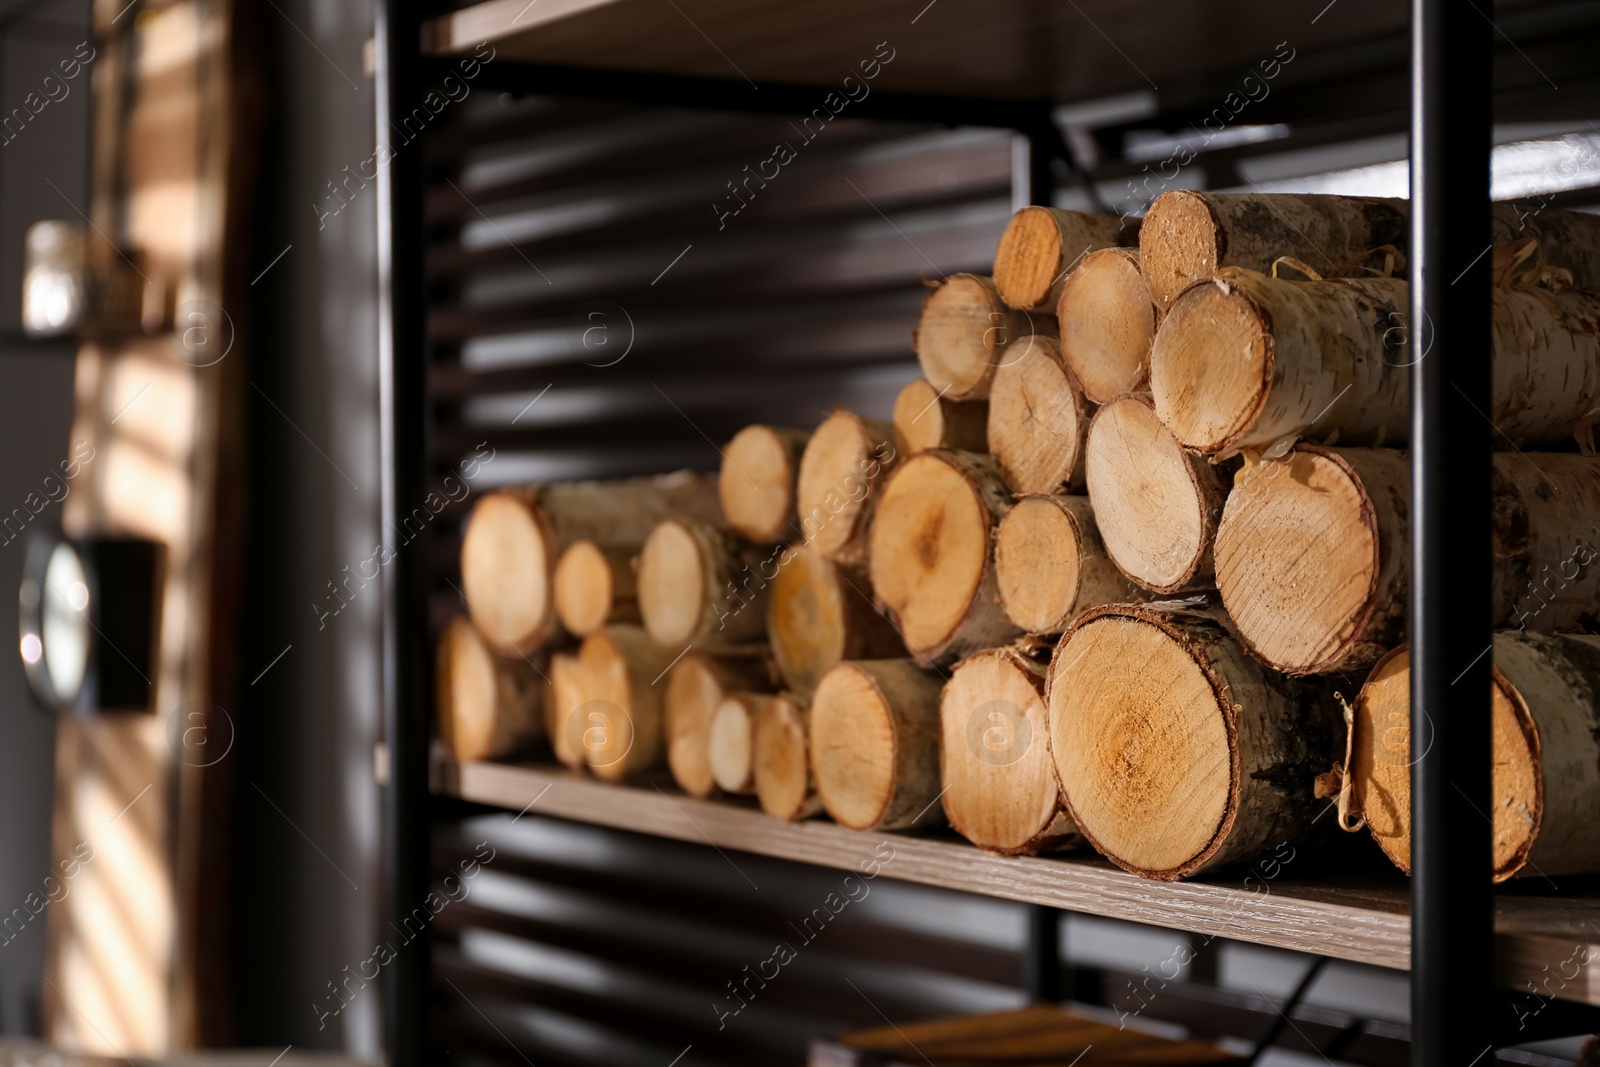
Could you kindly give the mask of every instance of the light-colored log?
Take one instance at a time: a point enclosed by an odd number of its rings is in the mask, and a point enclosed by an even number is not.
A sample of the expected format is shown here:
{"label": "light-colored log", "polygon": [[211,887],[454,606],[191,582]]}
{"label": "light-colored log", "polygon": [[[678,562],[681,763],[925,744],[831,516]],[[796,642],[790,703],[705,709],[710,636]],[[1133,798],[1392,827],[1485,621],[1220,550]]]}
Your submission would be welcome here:
{"label": "light-colored log", "polygon": [[1139,592],[1120,572],[1110,558],[1100,536],[1088,497],[1032,494],[1021,498],[996,527],[995,570],[1002,609],[1014,624],[1031,634],[1060,633],[1078,613],[1095,605],[1136,600]]}
{"label": "light-colored log", "polygon": [[1008,344],[1036,332],[1054,333],[1054,321],[1009,308],[1002,301],[991,278],[968,274],[954,274],[945,279],[926,297],[913,342],[924,376],[937,391],[952,400],[984,400],[996,368],[1005,361]]}
{"label": "light-colored log", "polygon": [[602,546],[590,540],[580,540],[568,546],[561,554],[554,574],[554,597],[555,609],[563,627],[571,634],[582,637],[609,623],[636,623],[640,621],[636,578],[632,560],[637,548]]}
{"label": "light-colored log", "polygon": [[730,795],[746,795],[755,793],[754,760],[755,722],[763,707],[772,699],[769,695],[745,692],[734,692],[726,695],[718,705],[710,724],[708,750],[713,779],[720,790]]}
{"label": "light-colored log", "polygon": [[870,572],[876,604],[892,620],[912,655],[924,663],[947,662],[1011,639],[1021,633],[1000,608],[993,555],[993,530],[1010,507],[1010,498],[992,458],[978,454],[935,450],[917,454],[900,465],[886,485],[872,529]]}
{"label": "light-colored log", "polygon": [[942,396],[926,379],[913,379],[897,395],[892,419],[897,450],[903,456],[931,448],[947,448],[968,451],[986,451],[987,403],[983,401],[955,401]]}
{"label": "light-colored log", "polygon": [[554,570],[563,547],[585,538],[603,545],[640,546],[658,521],[673,515],[715,522],[719,514],[714,477],[685,471],[663,476],[607,482],[577,482],[499,491],[482,496],[473,508],[463,537],[460,559],[463,592],[470,615],[488,642],[503,652],[528,652],[540,646],[554,631],[556,618],[553,600]]}
{"label": "light-colored log", "polygon": [[871,581],[866,569],[839,566],[808,547],[790,547],[778,560],[768,608],[768,630],[774,659],[788,687],[796,693],[808,698],[825,672],[841,660],[891,658],[905,654],[904,644],[892,624],[877,611],[872,601]]}
{"label": "light-colored log", "polygon": [[637,575],[639,609],[646,631],[661,645],[676,651],[691,645],[720,650],[735,648],[764,638],[770,585],[760,574],[760,564],[768,554],[724,529],[707,523],[668,518],[656,526],[640,550]]}
{"label": "light-colored log", "polygon": [[1245,860],[1304,833],[1323,806],[1313,797],[1313,780],[1328,765],[1333,723],[1319,688],[1262,669],[1226,632],[1220,612],[1124,605],[1090,609],[1063,637],[1052,660],[1047,698],[1052,753],[1073,820],[1088,840],[1117,865],[1146,877],[1172,881]]}
{"label": "light-colored log", "polygon": [[1108,248],[1089,253],[1066,277],[1057,307],[1060,344],[1063,359],[1088,401],[1102,405],[1121,395],[1147,389],[1150,353],[1157,327],[1157,309],[1141,271],[1136,249]]}
{"label": "light-colored log", "polygon": [[1085,467],[1088,495],[1107,554],[1124,575],[1140,586],[1163,594],[1209,587],[1213,576],[1212,545],[1228,490],[1227,473],[1181,445],[1163,425],[1147,397],[1129,395],[1112,401],[1096,412],[1086,436]]}
{"label": "light-colored log", "polygon": [[[1600,730],[1600,638],[1503,631],[1494,634],[1491,697],[1492,777],[1490,811],[1493,834],[1492,879],[1498,882],[1514,876],[1545,877],[1600,872]],[[1411,835],[1409,653],[1402,645],[1376,666],[1355,703],[1349,780],[1354,806],[1383,852],[1409,874]]]}
{"label": "light-colored log", "polygon": [[511,755],[537,742],[543,734],[541,711],[544,683],[527,659],[496,654],[466,618],[452,618],[440,638],[437,652],[436,681],[438,733],[458,762],[473,762]]}
{"label": "light-colored log", "polygon": [[800,536],[796,523],[795,492],[801,457],[810,436],[810,431],[758,425],[744,427],[725,447],[718,480],[719,499],[727,524],[737,533],[756,544],[771,544]]}
{"label": "light-colored log", "polygon": [[586,767],[585,753],[577,741],[581,741],[582,727],[573,728],[573,720],[585,700],[581,665],[576,651],[552,653],[547,670],[549,684],[544,701],[545,732],[557,761],[570,770],[581,770]]}
{"label": "light-colored log", "polygon": [[771,684],[770,671],[762,658],[753,656],[718,656],[692,649],[680,657],[657,685],[664,689],[663,701],[668,765],[677,784],[690,796],[705,797],[714,794],[716,785],[710,753],[712,721],[721,702],[732,691],[766,690]]}
{"label": "light-colored log", "polygon": [[1026,854],[1069,847],[1081,841],[1061,796],[1049,748],[1049,732],[1044,697],[1046,668],[1014,646],[979,652],[956,665],[941,695],[941,759],[942,803],[951,826],[982,849],[1003,854]]}
{"label": "light-colored log", "polygon": [[757,716],[754,744],[754,769],[756,792],[763,810],[774,817],[790,821],[798,821],[823,811],[811,770],[809,747],[809,711],[793,694],[778,694],[766,703]]}
{"label": "light-colored log", "polygon": [[900,458],[894,446],[892,425],[876,419],[866,419],[840,408],[826,418],[811,437],[801,461],[796,500],[800,530],[808,544],[832,560],[856,566],[864,562],[872,509],[885,475]]}
{"label": "light-colored log", "polygon": [[826,810],[840,825],[859,830],[903,830],[941,825],[945,819],[939,805],[939,679],[908,660],[848,661],[833,667],[819,684],[811,711],[811,756],[818,793]]}
{"label": "light-colored log", "polygon": [[1136,244],[1140,225],[1137,219],[1087,213],[1041,206],[1030,206],[1014,214],[1002,235],[995,254],[994,279],[1001,298],[1013,308],[1039,312],[1052,312],[1061,292],[1064,277],[1087,252],[1104,247]]}
{"label": "light-colored log", "polygon": [[577,654],[583,701],[567,719],[565,745],[584,754],[586,764],[596,776],[609,780],[622,780],[661,765],[664,754],[662,689],[657,683],[673,657],[637,626],[619,625],[596,630],[585,638]]}
{"label": "light-colored log", "polygon": [[994,456],[1006,485],[1016,494],[1055,492],[1083,485],[1083,441],[1091,410],[1080,389],[1066,370],[1056,341],[1036,335],[1013,347],[1006,362],[996,371],[990,394],[987,434],[988,451]]}

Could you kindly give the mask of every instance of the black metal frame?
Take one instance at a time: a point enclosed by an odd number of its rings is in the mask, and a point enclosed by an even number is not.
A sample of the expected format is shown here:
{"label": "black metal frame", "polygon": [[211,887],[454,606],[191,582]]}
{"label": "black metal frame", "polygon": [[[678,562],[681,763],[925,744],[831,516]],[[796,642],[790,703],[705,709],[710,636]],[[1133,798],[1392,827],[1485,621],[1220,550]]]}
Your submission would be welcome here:
{"label": "black metal frame", "polygon": [[[1455,0],[1413,0],[1411,51],[1413,488],[1412,617],[1414,800],[1412,911],[1413,1062],[1421,1067],[1471,1067],[1497,1040],[1493,968],[1492,895],[1485,875],[1491,834],[1482,816],[1489,793],[1489,426],[1489,284],[1488,239],[1491,24],[1478,7]],[[386,522],[397,522],[403,501],[421,494],[426,471],[423,323],[423,160],[403,153],[380,172],[379,197],[383,506]],[[428,880],[427,730],[424,712],[425,588],[417,559],[385,572],[384,699],[390,774],[386,794],[387,918],[398,920],[425,894]],[[816,106],[824,90],[685,77],[520,64],[501,59],[482,70],[485,82],[505,89],[727,110],[803,113]],[[1030,201],[1046,198],[1057,160],[1072,168],[1046,100],[1001,101],[877,91],[854,109],[863,118],[1009,127],[1031,138]],[[404,113],[442,63],[419,56],[421,17],[417,0],[382,0],[377,17],[377,137],[386,139],[391,115]],[[386,1008],[391,1062],[401,1067],[422,1063],[427,1050],[428,955],[420,944],[389,967]],[[1024,985],[1037,998],[1060,997],[1059,912],[1030,907]],[[1574,1028],[1594,1025],[1592,1011],[1552,1012]]]}

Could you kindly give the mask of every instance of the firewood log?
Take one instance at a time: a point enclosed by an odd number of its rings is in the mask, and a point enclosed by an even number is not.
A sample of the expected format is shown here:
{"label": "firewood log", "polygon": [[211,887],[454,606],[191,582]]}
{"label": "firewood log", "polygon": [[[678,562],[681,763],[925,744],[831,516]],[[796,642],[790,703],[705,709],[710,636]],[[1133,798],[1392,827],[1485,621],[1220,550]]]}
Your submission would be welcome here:
{"label": "firewood log", "polygon": [[1162,424],[1148,398],[1129,395],[1115,400],[1098,410],[1086,435],[1085,466],[1088,494],[1106,551],[1118,569],[1136,584],[1161,594],[1209,587],[1213,581],[1212,545],[1227,493],[1226,474],[1200,456],[1184,448]]}
{"label": "firewood log", "polygon": [[918,668],[911,660],[848,661],[836,665],[821,679],[811,711],[810,750],[818,794],[831,817],[843,826],[860,830],[900,830],[941,825],[944,820],[939,805],[939,678]]}
{"label": "firewood log", "polygon": [[710,746],[712,723],[719,705],[730,692],[742,690],[765,690],[771,686],[771,673],[763,657],[714,655],[691,649],[680,657],[658,684],[664,688],[663,703],[668,766],[677,784],[689,795],[704,798],[715,793],[716,787]]}
{"label": "firewood log", "polygon": [[753,794],[755,790],[754,767],[754,743],[755,721],[761,710],[772,698],[764,693],[734,692],[726,695],[718,705],[710,724],[708,750],[713,779],[720,790],[731,795]]}
{"label": "firewood log", "polygon": [[760,575],[760,565],[769,553],[712,524],[669,518],[655,527],[638,555],[638,601],[644,627],[659,644],[676,651],[691,645],[721,650],[739,647],[764,638],[770,583]]}
{"label": "firewood log", "polygon": [[842,567],[809,548],[791,548],[779,559],[768,608],[768,629],[773,656],[785,682],[793,692],[808,698],[825,672],[841,660],[890,658],[905,654],[904,644],[892,624],[873,607],[870,577],[865,569]]}
{"label": "firewood log", "polygon": [[987,403],[983,401],[954,401],[942,396],[926,379],[914,379],[898,394],[893,413],[895,445],[901,456],[932,448],[947,448],[968,451],[986,451]]}
{"label": "firewood log", "polygon": [[956,665],[941,695],[941,759],[942,803],[951,827],[981,848],[1001,854],[1025,854],[1074,846],[1081,841],[1062,800],[1049,748],[1049,733],[1044,698],[1046,668],[1013,646],[979,652]]}
{"label": "firewood log", "polygon": [[1008,308],[997,293],[993,279],[969,274],[954,274],[943,281],[926,297],[913,342],[924,376],[939,393],[955,401],[981,400],[987,396],[995,368],[1006,360],[1006,347],[1016,340],[1036,332],[1054,334],[1054,321],[1043,315],[1035,316]]}
{"label": "firewood log", "polygon": [[573,728],[572,722],[585,700],[582,677],[582,668],[576,651],[552,653],[547,667],[548,685],[544,701],[545,734],[558,761],[570,770],[582,770],[586,764],[584,750],[574,741],[581,741],[582,727]]}
{"label": "firewood log", "polygon": [[1051,663],[1047,696],[1051,749],[1070,813],[1081,833],[1115,864],[1144,877],[1173,881],[1248,859],[1304,833],[1324,805],[1313,797],[1313,780],[1328,764],[1333,720],[1320,688],[1264,670],[1229,636],[1217,611],[1127,605],[1092,608],[1063,636]]}
{"label": "firewood log", "polygon": [[864,561],[871,515],[884,475],[897,461],[892,425],[880,420],[863,418],[840,408],[823,421],[811,437],[801,461],[796,496],[800,532],[810,546],[834,561],[857,566]]}
{"label": "firewood log", "polygon": [[599,545],[589,540],[580,540],[567,547],[558,560],[554,576],[554,602],[557,615],[563,627],[574,636],[582,637],[609,623],[636,623],[640,621],[636,577],[632,562],[637,548]]}
{"label": "firewood log", "polygon": [[[1160,417],[1183,443],[1206,453],[1265,447],[1291,434],[1338,440],[1346,445],[1404,444],[1409,432],[1409,366],[1427,354],[1407,344],[1405,281],[1387,278],[1293,281],[1227,270],[1224,276],[1184,291],[1161,322],[1151,354],[1151,389]],[[1493,369],[1491,407],[1483,414],[1495,424],[1500,441],[1521,447],[1557,444],[1587,424],[1600,400],[1600,293],[1520,287],[1494,290],[1491,337]]]}
{"label": "firewood log", "polygon": [[[1139,241],[1145,272],[1158,305],[1165,310],[1188,284],[1215,275],[1220,267],[1235,266],[1266,272],[1283,255],[1299,259],[1325,275],[1357,273],[1365,255],[1385,245],[1405,249],[1409,233],[1408,200],[1324,195],[1224,194],[1178,190],[1159,196],[1146,214]],[[1555,209],[1528,212],[1508,203],[1492,205],[1491,241],[1498,246],[1528,237],[1538,239],[1541,262],[1570,270],[1577,288],[1600,289],[1600,217]]]}
{"label": "firewood log", "polygon": [[932,449],[909,458],[889,478],[872,527],[870,574],[876,603],[894,622],[912,656],[925,663],[947,662],[1016,637],[1020,632],[1000,608],[993,556],[993,529],[1010,508],[1010,498],[990,456]]}
{"label": "firewood log", "polygon": [[1006,304],[1013,308],[1044,312],[1052,311],[1061,292],[1064,277],[1086,253],[1099,248],[1137,243],[1139,228],[1138,220],[1031,205],[1014,214],[1001,237],[994,260],[994,278],[997,291]]}
{"label": "firewood log", "polygon": [[719,499],[727,524],[737,533],[756,544],[772,544],[800,536],[796,525],[795,492],[801,457],[810,436],[809,431],[752,424],[741,430],[725,447],[718,482]]}
{"label": "firewood log", "polygon": [[1002,610],[1013,623],[1030,634],[1060,633],[1079,612],[1098,604],[1133,601],[1140,594],[1111,561],[1099,534],[1088,497],[1033,494],[1020,498],[996,528],[995,569]]}
{"label": "firewood log", "polygon": [[810,713],[792,694],[778,694],[768,701],[757,716],[754,743],[754,773],[757,796],[764,812],[787,821],[798,821],[820,812],[823,808],[816,792],[810,761],[809,723]]}
{"label": "firewood log", "polygon": [[544,734],[540,706],[544,684],[532,665],[520,656],[505,656],[494,653],[467,618],[452,618],[440,638],[437,655],[436,681],[438,733],[458,762],[480,761],[509,755],[536,742]]}
{"label": "firewood log", "polygon": [[[1229,498],[1216,539],[1217,585],[1242,641],[1265,663],[1290,673],[1347,671],[1367,666],[1404,638],[1409,567],[1409,471],[1406,454],[1387,450],[1333,449],[1300,444],[1284,460],[1268,462],[1240,482]],[[1496,624],[1554,630],[1593,626],[1600,618],[1600,568],[1592,566],[1600,546],[1600,457],[1571,454],[1498,454],[1493,459],[1492,621]]]}
{"label": "firewood log", "polygon": [[565,744],[582,753],[591,772],[606,780],[620,780],[659,766],[664,755],[662,689],[656,683],[671,662],[671,654],[653,641],[639,626],[617,625],[597,630],[585,638],[578,652],[580,682],[584,700],[567,719]]}
{"label": "firewood log", "polygon": [[563,547],[586,538],[602,545],[639,546],[658,522],[674,514],[714,522],[719,514],[713,478],[685,471],[663,476],[608,482],[580,482],[494,492],[483,496],[473,508],[462,542],[460,561],[462,588],[469,613],[487,641],[503,652],[527,652],[538,648],[554,630],[556,619],[553,602],[554,569]]}
{"label": "firewood log", "polygon": [[[1493,829],[1492,879],[1496,882],[1515,876],[1543,877],[1600,872],[1600,737],[1600,638],[1502,630],[1494,635],[1491,697],[1492,781],[1489,810]],[[1386,855],[1402,870],[1410,872],[1410,688],[1408,647],[1401,646],[1380,660],[1355,701],[1348,787],[1352,790],[1353,808]]]}
{"label": "firewood log", "polygon": [[1150,353],[1157,327],[1157,310],[1140,268],[1137,250],[1111,247],[1090,253],[1066,276],[1057,308],[1061,352],[1065,363],[1087,399],[1093,404],[1104,404],[1125,393],[1147,389]]}
{"label": "firewood log", "polygon": [[1083,485],[1083,440],[1091,411],[1082,393],[1064,367],[1056,341],[1036,336],[1012,347],[1005,363],[996,371],[990,394],[987,433],[988,451],[994,456],[1006,485],[1016,494],[1049,493]]}

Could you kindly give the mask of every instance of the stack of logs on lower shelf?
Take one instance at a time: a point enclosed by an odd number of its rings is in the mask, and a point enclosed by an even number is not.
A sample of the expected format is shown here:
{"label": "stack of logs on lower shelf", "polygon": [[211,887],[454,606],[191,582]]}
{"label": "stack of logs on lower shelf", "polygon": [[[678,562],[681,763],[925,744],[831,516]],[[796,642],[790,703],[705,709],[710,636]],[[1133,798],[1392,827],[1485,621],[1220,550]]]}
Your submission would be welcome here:
{"label": "stack of logs on lower shelf", "polygon": [[[1407,342],[1404,200],[1179,192],[1160,196],[1141,223],[1034,206],[1016,214],[1000,242],[992,277],[952,275],[928,295],[914,343],[925,376],[902,391],[890,423],[837,409],[812,430],[749,426],[727,443],[720,473],[500,491],[478,501],[461,546],[462,589],[471,620],[452,623],[438,648],[440,733],[461,761],[505,757],[544,737],[560,762],[617,780],[664,766],[691,796],[754,794],[768,813],[791,821],[823,812],[853,829],[907,830],[947,824],[984,849],[1011,855],[1089,845],[1138,875],[1171,880],[1217,869],[1304,834],[1337,797],[1343,827],[1365,827],[1402,869],[1409,859],[1407,658],[1409,364],[1428,355]],[[1600,461],[1590,447],[1600,379],[1600,217],[1495,211],[1492,409],[1483,412],[1507,447],[1494,461],[1494,583],[1494,878],[1600,869],[1600,638],[1552,635],[1590,628],[1600,611]]]}

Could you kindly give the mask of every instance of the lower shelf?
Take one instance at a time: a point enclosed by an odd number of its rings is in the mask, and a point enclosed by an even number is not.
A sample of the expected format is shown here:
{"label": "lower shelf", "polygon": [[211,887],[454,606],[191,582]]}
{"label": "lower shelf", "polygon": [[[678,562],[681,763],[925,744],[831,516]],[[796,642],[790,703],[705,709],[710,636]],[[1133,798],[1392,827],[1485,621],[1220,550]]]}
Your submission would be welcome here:
{"label": "lower shelf", "polygon": [[[1296,850],[1286,845],[1253,866],[1210,880],[1164,883],[1139,878],[1085,852],[1049,857],[999,857],[957,839],[854,831],[822,819],[787,824],[745,804],[692,799],[667,786],[607,784],[554,767],[487,763],[458,764],[444,759],[435,765],[435,791],[477,803],[847,870],[873,869],[892,878],[1006,899],[1400,969],[1409,967],[1409,899],[1404,888],[1295,877]],[[1539,1010],[1534,994],[1600,1005],[1600,896],[1592,893],[1539,896],[1518,891],[1500,893],[1496,902],[1497,970],[1502,986],[1529,993],[1527,1012]]]}

